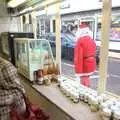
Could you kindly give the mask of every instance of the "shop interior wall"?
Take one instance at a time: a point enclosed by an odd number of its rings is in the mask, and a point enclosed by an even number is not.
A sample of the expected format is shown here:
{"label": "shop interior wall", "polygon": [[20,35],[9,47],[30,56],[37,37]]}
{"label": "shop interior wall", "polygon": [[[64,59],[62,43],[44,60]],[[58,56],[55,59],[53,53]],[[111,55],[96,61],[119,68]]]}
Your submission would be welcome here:
{"label": "shop interior wall", "polygon": [[17,28],[19,28],[17,22],[18,19],[13,17],[11,17],[10,13],[9,15],[7,10],[7,6],[4,1],[5,0],[1,1],[3,0],[0,0],[0,33],[3,32],[9,32],[7,31],[14,32],[18,32],[19,29]]}

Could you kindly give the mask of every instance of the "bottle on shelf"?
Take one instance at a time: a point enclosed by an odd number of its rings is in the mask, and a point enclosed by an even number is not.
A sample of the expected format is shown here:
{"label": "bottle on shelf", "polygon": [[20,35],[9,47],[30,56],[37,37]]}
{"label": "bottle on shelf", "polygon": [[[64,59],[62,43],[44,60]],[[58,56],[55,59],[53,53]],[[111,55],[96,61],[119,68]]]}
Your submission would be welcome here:
{"label": "bottle on shelf", "polygon": [[58,76],[60,75],[60,71],[59,64],[57,62],[55,66],[55,71],[56,81],[58,81]]}
{"label": "bottle on shelf", "polygon": [[48,79],[47,71],[48,69],[48,65],[44,65],[43,72],[43,77],[44,81],[46,79]]}
{"label": "bottle on shelf", "polygon": [[45,86],[46,85],[48,85],[52,82],[49,80],[48,69],[48,65],[45,65],[43,71],[43,76]]}
{"label": "bottle on shelf", "polygon": [[52,64],[52,77],[51,81],[54,82],[56,82],[56,73],[55,75],[56,71],[56,67],[54,61]]}
{"label": "bottle on shelf", "polygon": [[49,64],[48,67],[48,72],[47,70],[48,78],[51,82],[53,72],[52,68],[52,64]]}
{"label": "bottle on shelf", "polygon": [[40,85],[44,84],[43,83],[43,70],[41,69],[39,70],[38,71],[38,78],[37,83]]}

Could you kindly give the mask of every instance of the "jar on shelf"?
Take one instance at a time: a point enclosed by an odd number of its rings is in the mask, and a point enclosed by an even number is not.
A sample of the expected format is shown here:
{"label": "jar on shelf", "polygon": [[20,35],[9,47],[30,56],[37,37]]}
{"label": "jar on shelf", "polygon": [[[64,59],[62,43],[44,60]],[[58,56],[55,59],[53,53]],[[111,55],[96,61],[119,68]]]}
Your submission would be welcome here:
{"label": "jar on shelf", "polygon": [[84,96],[84,102],[87,103],[88,103],[88,99],[90,95],[90,93],[86,92]]}
{"label": "jar on shelf", "polygon": [[97,98],[93,96],[92,98],[91,96],[91,101],[90,108],[92,112],[97,112],[99,109],[98,99]]}
{"label": "jar on shelf", "polygon": [[91,93],[88,97],[88,105],[91,105],[93,103],[91,102],[92,100],[93,95]]}
{"label": "jar on shelf", "polygon": [[74,91],[74,89],[72,87],[70,90],[70,99],[73,100],[74,96],[73,97]]}
{"label": "jar on shelf", "polygon": [[107,102],[104,102],[100,104],[100,109],[102,110],[106,108],[109,108],[109,104],[108,106]]}
{"label": "jar on shelf", "polygon": [[64,86],[63,81],[60,85],[60,89],[62,93],[64,89],[63,90],[63,86]]}
{"label": "jar on shelf", "polygon": [[63,84],[62,89],[63,94],[66,94],[66,86],[67,85]]}
{"label": "jar on shelf", "polygon": [[77,92],[73,92],[73,101],[74,103],[78,103],[79,101],[79,93]]}
{"label": "jar on shelf", "polygon": [[58,85],[60,88],[61,84],[62,83],[66,80],[63,78],[61,77],[63,76],[59,76],[58,79]]}
{"label": "jar on shelf", "polygon": [[79,94],[81,102],[82,101],[84,101],[84,97],[85,91],[84,90],[80,90]]}
{"label": "jar on shelf", "polygon": [[115,110],[113,116],[114,116],[114,120],[120,120],[120,108],[119,110]]}
{"label": "jar on shelf", "polygon": [[99,96],[97,97],[99,105],[101,105],[104,101],[104,100],[103,96]]}
{"label": "jar on shelf", "polygon": [[120,110],[119,106],[115,105],[113,105],[110,107],[112,112],[114,113],[114,111],[119,111]]}
{"label": "jar on shelf", "polygon": [[104,108],[101,112],[100,110],[100,115],[102,120],[110,120],[111,114],[111,112],[112,114],[111,109],[107,108]]}
{"label": "jar on shelf", "polygon": [[69,97],[70,97],[70,94],[71,90],[69,86],[67,89],[67,91],[66,96]]}
{"label": "jar on shelf", "polygon": [[67,94],[67,90],[68,88],[66,84],[64,87],[64,92],[63,92],[66,96]]}

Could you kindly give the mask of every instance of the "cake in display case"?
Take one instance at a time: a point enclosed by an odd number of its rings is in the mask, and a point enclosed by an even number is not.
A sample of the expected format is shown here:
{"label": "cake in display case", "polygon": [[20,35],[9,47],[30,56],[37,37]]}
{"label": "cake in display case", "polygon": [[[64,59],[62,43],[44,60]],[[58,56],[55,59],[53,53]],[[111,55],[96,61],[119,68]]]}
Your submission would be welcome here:
{"label": "cake in display case", "polygon": [[17,68],[19,72],[31,81],[34,81],[35,80],[34,75],[35,71],[42,70],[46,64],[47,65],[52,64],[54,61],[50,45],[48,40],[44,39],[37,39],[21,38],[16,38],[15,41],[15,63]]}

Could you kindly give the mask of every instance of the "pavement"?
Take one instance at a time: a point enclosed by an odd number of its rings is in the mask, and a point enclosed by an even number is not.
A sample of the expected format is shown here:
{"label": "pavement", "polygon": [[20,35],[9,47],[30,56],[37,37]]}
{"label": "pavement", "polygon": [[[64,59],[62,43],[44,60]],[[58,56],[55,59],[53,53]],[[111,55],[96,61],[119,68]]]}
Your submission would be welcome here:
{"label": "pavement", "polygon": [[120,59],[118,58],[120,58],[120,53],[114,52],[109,52],[109,57],[116,58]]}
{"label": "pavement", "polygon": [[[120,53],[117,52],[109,51],[108,66],[108,70],[107,81],[106,90],[117,95],[120,95],[120,75],[119,71],[120,65]],[[74,71],[74,67],[73,62],[67,60],[63,60],[62,58],[62,74],[68,77],[69,75],[69,78],[78,80],[75,75]],[[95,72],[91,77],[91,88],[96,90],[98,87],[99,75],[99,68],[97,68]],[[111,59],[112,58],[114,59]]]}

